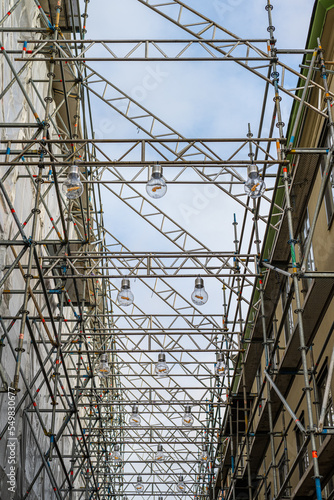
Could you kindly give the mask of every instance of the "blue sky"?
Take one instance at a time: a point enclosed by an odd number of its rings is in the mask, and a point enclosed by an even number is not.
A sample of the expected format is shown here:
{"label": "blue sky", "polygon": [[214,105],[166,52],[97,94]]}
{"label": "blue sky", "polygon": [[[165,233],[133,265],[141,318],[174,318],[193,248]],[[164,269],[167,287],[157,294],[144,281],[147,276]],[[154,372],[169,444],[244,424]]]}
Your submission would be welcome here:
{"label": "blue sky", "polygon": [[[264,83],[249,72],[230,62],[146,63],[97,62],[89,64],[113,83],[169,124],[186,137],[245,137],[247,133],[247,123],[251,123],[253,131],[257,131],[261,111]],[[170,185],[164,198],[154,203],[213,250],[224,251],[234,251],[233,214],[236,213],[240,229],[244,210],[236,202],[216,188],[206,191],[204,186]],[[149,39],[159,38],[188,39],[189,35],[143,5],[137,0],[96,0],[88,5],[87,39]],[[242,38],[268,38],[268,23],[264,0],[183,0],[186,4],[207,16]],[[174,246],[113,195],[102,188],[105,223],[110,232],[133,251],[177,250]],[[304,48],[314,0],[274,0],[273,21],[279,48]],[[145,138],[144,134],[97,98],[92,98],[94,123],[97,138]],[[140,281],[131,279],[136,303],[147,313],[169,312],[168,307],[155,297]],[[202,307],[202,312],[222,314],[221,284],[214,279],[206,279],[206,288],[209,294],[209,302]],[[169,280],[180,293],[189,298],[193,289],[193,279]],[[122,152],[122,146],[113,145],[105,148],[110,158],[118,158]],[[282,105],[284,122],[288,123],[291,102],[283,95]],[[269,100],[270,106],[264,129],[268,129],[273,107],[271,87]],[[301,56],[283,59],[298,69]],[[247,246],[252,223],[250,216],[246,228],[244,251]],[[156,76],[155,85],[145,86],[146,77],[153,72]],[[203,359],[214,362],[214,354],[203,353]],[[228,157],[230,145],[221,150],[222,157]],[[261,207],[262,213],[266,213],[270,205],[264,201]],[[145,186],[135,187],[146,197]],[[120,168],[120,172],[127,178],[129,170]],[[167,181],[174,173],[165,169]],[[189,172],[189,179],[198,178]],[[296,83],[294,78],[289,84],[293,87]],[[243,156],[248,159],[248,150]],[[100,54],[97,48],[93,53]]]}
{"label": "blue sky", "polygon": [[[245,137],[249,121],[253,130],[257,130],[261,109],[264,83],[255,76],[233,63],[215,62],[192,63],[166,62],[161,63],[98,62],[88,63],[113,83],[169,124],[186,137]],[[165,197],[157,202],[159,207],[213,250],[233,250],[233,213],[242,221],[243,209],[230,198],[218,191],[210,196],[205,195],[203,186],[180,186],[170,185]],[[108,2],[91,2],[88,8],[87,39],[191,38],[188,34],[136,0],[108,0]],[[243,38],[266,38],[268,23],[264,0],[214,0],[210,1],[188,0],[186,4]],[[171,244],[115,197],[105,191],[104,196],[105,222],[112,233],[133,250],[165,250],[173,248]],[[304,48],[314,0],[273,1],[273,21],[279,48]],[[97,138],[144,138],[144,134],[96,98],[92,98],[94,123]],[[283,95],[282,105],[284,122],[288,123],[291,101]],[[148,90],[143,83],[147,74],[158,74],[155,85]],[[122,146],[111,146],[106,148],[110,158],[116,158],[121,154]],[[283,59],[298,69],[300,56],[290,56]],[[263,203],[263,214],[268,210],[268,204]],[[145,195],[145,187],[141,186],[137,189]],[[165,169],[166,179],[172,174]],[[270,126],[268,119],[264,130]],[[296,85],[293,79],[291,86]]]}

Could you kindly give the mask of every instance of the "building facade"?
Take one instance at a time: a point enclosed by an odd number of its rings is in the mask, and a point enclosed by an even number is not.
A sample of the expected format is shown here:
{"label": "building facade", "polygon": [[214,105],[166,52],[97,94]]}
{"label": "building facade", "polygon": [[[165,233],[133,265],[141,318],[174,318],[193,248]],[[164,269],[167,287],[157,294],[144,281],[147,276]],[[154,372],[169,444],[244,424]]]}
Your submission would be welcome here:
{"label": "building facade", "polygon": [[[248,332],[241,341],[245,351],[240,357],[222,430],[222,460],[214,494],[216,498],[276,500],[283,498],[295,499],[334,498],[334,410],[332,396],[334,389],[331,364],[333,360],[334,333],[334,232],[333,223],[334,213],[333,126],[316,111],[331,106],[322,91],[313,86],[304,92],[298,89],[298,96],[313,107],[307,106],[298,114],[298,102],[293,106],[285,145],[281,145],[287,156],[289,204],[284,187],[284,173],[280,171],[276,183],[275,206],[272,207],[271,220],[274,225],[278,206],[284,210],[284,217],[277,231],[268,228],[261,258],[263,281],[253,295],[253,305],[248,316]],[[314,48],[315,80],[320,84],[326,79],[331,92],[334,88],[333,75],[334,43],[334,2],[318,0],[315,4],[307,44],[308,51],[302,62],[303,74],[307,77]],[[308,243],[313,221],[316,225],[310,246]],[[257,302],[262,293],[264,307],[262,311]],[[298,266],[293,266],[293,248]],[[292,239],[288,221],[291,213]],[[306,80],[299,80],[298,87],[302,87]],[[324,174],[327,181],[322,195]],[[297,130],[295,140],[291,136],[293,130]]]}

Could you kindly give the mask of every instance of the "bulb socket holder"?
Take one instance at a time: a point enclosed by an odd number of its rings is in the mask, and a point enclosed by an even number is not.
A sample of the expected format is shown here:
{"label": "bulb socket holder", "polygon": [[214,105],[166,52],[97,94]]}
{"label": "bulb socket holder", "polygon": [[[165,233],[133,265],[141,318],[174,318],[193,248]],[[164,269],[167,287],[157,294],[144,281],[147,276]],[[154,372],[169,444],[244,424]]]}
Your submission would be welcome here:
{"label": "bulb socket holder", "polygon": [[121,284],[121,289],[130,289],[130,280],[127,278],[123,278]]}
{"label": "bulb socket holder", "polygon": [[191,412],[191,406],[185,406],[185,413],[190,414]]}
{"label": "bulb socket holder", "polygon": [[204,288],[204,281],[201,277],[197,277],[195,280],[195,288]]}
{"label": "bulb socket holder", "polygon": [[182,475],[180,475],[179,478],[179,482],[182,482],[184,480],[184,476]]}
{"label": "bulb socket holder", "polygon": [[217,362],[221,362],[224,361],[224,357],[223,353],[217,353]]}
{"label": "bulb socket holder", "polygon": [[142,482],[142,477],[143,476],[139,475],[137,477],[137,482]]}
{"label": "bulb socket holder", "polygon": [[152,166],[152,177],[155,178],[161,178],[163,174],[163,169],[161,165],[159,164]]}
{"label": "bulb socket holder", "polygon": [[247,174],[248,178],[252,178],[250,179],[257,177],[259,174],[258,168],[256,164],[249,164],[247,168]]}
{"label": "bulb socket holder", "polygon": [[71,174],[78,174],[79,176],[79,167],[77,165],[74,165],[70,166],[68,173]]}
{"label": "bulb socket holder", "polygon": [[133,405],[132,408],[132,414],[138,414],[139,412],[138,406],[137,405]]}
{"label": "bulb socket holder", "polygon": [[166,358],[165,353],[159,353],[158,358],[158,362],[165,362]]}
{"label": "bulb socket holder", "polygon": [[107,362],[107,354],[101,354],[100,357],[100,362]]}
{"label": "bulb socket holder", "polygon": [[162,444],[158,444],[157,449],[158,452],[162,452],[163,451],[163,447]]}
{"label": "bulb socket holder", "polygon": [[115,445],[114,447],[114,451],[119,451],[120,449],[120,445]]}

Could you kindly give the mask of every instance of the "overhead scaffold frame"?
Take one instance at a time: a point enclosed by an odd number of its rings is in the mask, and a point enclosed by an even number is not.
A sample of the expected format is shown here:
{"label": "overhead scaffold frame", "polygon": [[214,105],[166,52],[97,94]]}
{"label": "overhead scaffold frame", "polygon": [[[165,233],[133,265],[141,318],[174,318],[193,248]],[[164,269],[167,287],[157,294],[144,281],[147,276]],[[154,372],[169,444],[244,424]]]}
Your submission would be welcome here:
{"label": "overhead scaffold frame", "polygon": [[[0,446],[16,448],[15,489],[23,500],[45,488],[51,498],[97,500],[142,497],[224,498],[256,500],[270,471],[255,480],[251,462],[255,413],[265,393],[274,499],[282,498],[298,460],[293,464],[282,486],[277,478],[275,419],[277,397],[304,437],[299,458],[311,442],[316,499],[322,499],[321,472],[318,461],[319,438],[334,431],[324,424],[334,363],[332,356],[324,400],[314,421],[309,359],[310,347],[305,337],[301,280],[325,280],[333,286],[334,272],[310,270],[308,265],[315,229],[333,164],[334,129],[331,102],[334,95],[327,82],[328,70],[319,38],[314,49],[279,49],[276,45],[270,0],[265,5],[269,19],[268,38],[242,39],[178,0],[167,1],[137,0],[140,4],[186,32],[190,39],[86,40],[89,0],[79,1],[52,0],[46,1],[31,0],[33,26],[9,24],[25,6],[17,0],[0,21],[2,67],[7,70],[0,97],[7,107],[13,91],[18,91],[26,113],[0,123],[0,197],[4,215],[0,221],[0,317],[1,337],[0,350],[1,408],[15,400],[12,417],[1,421]],[[264,82],[264,96],[256,136],[245,123],[245,138],[187,138],[94,69],[96,62],[207,61],[236,64]],[[241,222],[231,213],[234,236],[230,251],[213,251],[140,189],[156,174],[169,185],[202,185],[211,187],[244,211]],[[274,274],[289,282],[289,294],[295,296],[304,395],[307,405],[307,419],[301,423],[278,385],[273,361],[280,349],[277,331],[268,324],[267,285]],[[322,180],[303,255],[298,263],[297,237],[292,216],[291,185],[295,158],[314,155],[325,158]],[[104,196],[112,196],[166,242],[166,251],[143,251],[129,248],[106,223]],[[95,138],[93,99],[132,124],[144,136],[137,139]],[[300,147],[297,138],[305,111],[328,125],[331,147]],[[276,239],[285,223],[288,229],[290,255],[287,269],[270,259],[267,243]],[[247,368],[250,355],[260,364],[263,350],[265,361],[263,379],[255,395],[250,390]],[[210,313],[200,310],[207,299],[203,284],[211,281],[221,292],[221,309]],[[130,289],[135,279],[143,292],[159,301],[161,309],[152,311],[136,302]],[[294,113],[290,133],[286,137],[281,106],[282,97],[292,100]],[[279,60],[279,55],[302,54],[309,64],[300,72]],[[195,283],[195,300],[183,292],[180,282]],[[325,98],[325,108],[310,101],[310,88]],[[111,158],[109,147],[116,144],[123,149],[118,158]],[[34,468],[29,462],[28,447],[39,455]],[[297,90],[287,87],[288,76],[299,80]],[[269,136],[264,138],[265,120],[270,112]],[[247,184],[254,174],[257,180],[247,192]],[[220,153],[226,144],[230,148],[227,156]],[[2,474],[12,480],[6,464]],[[273,93],[274,109],[268,109]]]}

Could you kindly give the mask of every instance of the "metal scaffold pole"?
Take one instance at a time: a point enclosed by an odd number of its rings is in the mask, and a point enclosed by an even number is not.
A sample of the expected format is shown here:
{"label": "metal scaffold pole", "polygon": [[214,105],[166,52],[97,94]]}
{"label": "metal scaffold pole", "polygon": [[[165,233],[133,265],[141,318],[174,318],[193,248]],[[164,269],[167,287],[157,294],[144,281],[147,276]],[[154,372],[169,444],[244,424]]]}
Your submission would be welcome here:
{"label": "metal scaffold pole", "polygon": [[[106,5],[99,12],[101,29],[95,38],[87,37],[90,1],[14,0],[9,7],[1,2],[0,104],[0,207],[0,403],[1,407],[0,450],[6,461],[15,440],[15,482],[23,499],[38,497],[77,500],[132,500],[137,494],[155,500],[181,495],[186,500],[282,499],[310,444],[316,499],[322,499],[323,479],[319,447],[334,430],[329,419],[334,358],[319,372],[319,360],[327,348],[334,353],[329,333],[320,354],[312,350],[312,368],[308,362],[312,317],[305,315],[302,282],[323,283],[329,309],[334,272],[328,265],[310,266],[325,198],[328,207],[334,136],[332,110],[333,88],[327,77],[332,62],[327,60],[319,37],[316,49],[277,48],[270,0],[266,0],[269,37],[242,38],[219,24],[217,10],[211,4],[205,8],[217,16],[214,20],[179,0],[134,0],[134,11],[161,20],[163,37],[128,38],[132,9],[124,21],[124,38],[103,39],[103,20],[124,6]],[[178,88],[165,110],[154,96],[172,85],[158,65],[171,67],[207,68],[199,78],[216,66],[219,77],[233,68],[262,85],[263,100],[251,114],[259,133],[254,137],[249,126],[230,138],[219,127],[216,137],[201,137],[201,126],[189,123],[189,136],[178,131],[182,94]],[[305,158],[304,175],[296,180],[300,190],[317,186],[318,193],[305,241],[300,241],[300,221],[294,221],[293,210],[307,211],[307,195],[292,193],[292,178],[300,158]],[[301,127],[310,116],[318,124],[328,123],[330,146],[318,140],[306,145],[299,139]],[[304,380],[299,402],[290,404],[290,387],[280,382],[289,375]],[[292,106],[290,134],[284,135],[282,94]],[[287,451],[292,425],[303,438],[295,456]],[[295,368],[280,361],[291,346],[301,355]],[[289,258],[285,260],[285,249],[275,254],[277,241],[286,235],[289,239]],[[146,98],[139,96],[135,81],[142,65],[147,73],[141,84]],[[304,56],[300,71],[285,62],[296,55]],[[323,159],[322,179],[316,184],[316,160]],[[313,414],[312,383],[316,389],[316,419]],[[308,422],[297,419],[304,403]],[[126,66],[133,73],[118,86]],[[287,321],[295,321],[295,332],[287,334]],[[1,478],[9,478],[8,465],[1,466]],[[147,103],[152,97],[159,112],[150,110]],[[278,413],[286,410],[280,431]],[[270,104],[270,89],[274,91],[274,113]],[[278,458],[283,442],[285,463]],[[7,402],[11,418],[3,417]],[[265,418],[264,431],[255,427]],[[212,126],[214,114],[206,108]],[[281,300],[282,315],[275,309]],[[321,320],[328,313],[323,305]],[[232,86],[226,96],[232,101]],[[233,228],[227,223],[233,213]],[[296,90],[290,83],[298,79]]]}
{"label": "metal scaffold pole", "polygon": [[[296,241],[294,233],[291,210],[292,212],[292,207],[290,195],[290,181],[287,167],[283,167],[283,176],[287,217],[289,233],[289,241],[291,256],[291,262],[293,274],[292,280],[293,282],[296,301],[296,312],[298,319],[299,340],[300,344],[299,348],[301,353],[302,364],[304,379],[304,388],[307,405],[307,411],[312,451],[312,456],[314,467],[314,479],[315,483],[317,500],[322,500],[320,476],[316,440],[315,434],[316,430],[313,419],[313,414],[311,394],[311,389],[309,381],[309,374],[307,358],[307,354],[308,348],[305,343],[304,332],[304,321],[299,288],[299,282],[297,274],[297,266],[295,249]],[[278,82],[280,76],[277,70],[274,31],[272,19],[272,6],[269,0],[267,0],[267,7],[269,22],[269,26],[271,53],[273,58],[272,75],[275,87],[275,99],[277,115],[277,125],[280,137],[279,149],[278,151],[281,158],[285,159],[284,144],[285,140],[281,108]]]}

